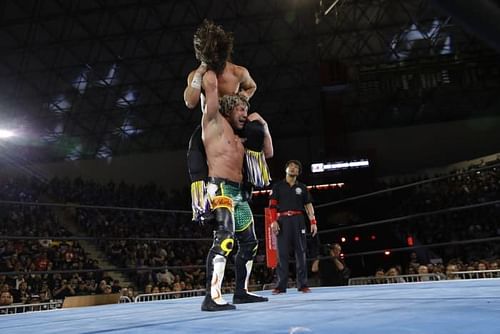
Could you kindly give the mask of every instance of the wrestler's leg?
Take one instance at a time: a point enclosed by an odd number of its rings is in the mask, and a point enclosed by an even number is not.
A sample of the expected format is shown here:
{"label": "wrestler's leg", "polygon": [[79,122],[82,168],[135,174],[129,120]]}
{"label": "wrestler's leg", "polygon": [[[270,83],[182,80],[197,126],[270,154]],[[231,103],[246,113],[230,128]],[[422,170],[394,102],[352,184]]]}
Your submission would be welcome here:
{"label": "wrestler's leg", "polygon": [[208,175],[207,159],[201,136],[201,126],[198,126],[194,131],[190,139],[187,155],[187,164],[191,182],[191,192],[193,216],[193,221],[203,221],[209,218],[210,204],[206,195],[206,186],[205,181]]}
{"label": "wrestler's leg", "polygon": [[216,311],[234,309],[234,305],[229,304],[222,298],[222,286],[227,258],[233,248],[234,242],[234,222],[232,206],[232,201],[229,197],[221,196],[217,196],[211,201],[215,203],[213,211],[217,225],[217,229],[214,232],[214,240],[207,257],[206,269],[207,275],[206,290],[207,288],[206,296],[202,305],[202,310],[207,311]]}
{"label": "wrestler's leg", "polygon": [[249,280],[253,265],[254,259],[257,253],[258,243],[254,228],[254,223],[252,213],[247,201],[236,204],[235,208],[236,230],[236,238],[238,242],[238,251],[235,258],[236,286],[233,300],[233,304],[260,302],[268,301],[268,299],[248,292],[248,288]]}

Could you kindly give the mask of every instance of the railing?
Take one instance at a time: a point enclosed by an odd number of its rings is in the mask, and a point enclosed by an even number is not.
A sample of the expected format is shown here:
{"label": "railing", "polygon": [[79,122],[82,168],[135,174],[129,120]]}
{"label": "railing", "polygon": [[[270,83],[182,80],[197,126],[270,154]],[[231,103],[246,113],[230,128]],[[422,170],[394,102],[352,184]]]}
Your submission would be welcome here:
{"label": "railing", "polygon": [[174,291],[158,293],[140,294],[135,297],[134,302],[145,302],[163,300],[183,298],[197,296],[201,296],[205,294],[206,290],[204,289],[198,289],[196,290],[178,291]]}
{"label": "railing", "polygon": [[347,285],[366,285],[379,284],[402,283],[414,282],[431,281],[436,281],[441,280],[441,276],[437,274],[414,274],[410,275],[384,276],[376,276],[364,277],[350,278]]}
{"label": "railing", "polygon": [[126,296],[120,296],[119,303],[131,303],[132,301],[130,297]]}
{"label": "railing", "polygon": [[[418,274],[410,275],[358,277],[349,279],[348,285],[365,285],[382,284],[437,281],[442,280],[442,275],[432,274]],[[127,296],[121,296],[119,303],[144,302],[183,298],[205,295],[206,289],[196,289],[198,290],[176,291],[158,293],[140,294],[133,299]],[[63,300],[55,300],[46,303],[26,304],[16,304],[5,306],[0,306],[0,315],[52,310],[62,308]],[[477,279],[500,278],[500,269],[494,270],[466,271],[453,272],[448,275],[448,279]],[[258,285],[252,286],[251,291],[271,289],[275,283],[270,283],[262,286]],[[234,291],[234,286],[223,287],[223,293],[230,293]]]}
{"label": "railing", "polygon": [[448,279],[472,279],[493,278],[500,278],[500,269],[495,269],[497,270],[490,270],[468,271],[463,271],[453,272],[449,275]]}
{"label": "railing", "polygon": [[[143,302],[163,300],[183,298],[190,297],[200,296],[204,296],[206,292],[206,289],[197,289],[193,290],[173,291],[156,293],[140,294],[134,298],[134,302]],[[234,286],[223,286],[222,289],[222,293],[234,293]],[[248,290],[253,291],[262,290],[262,285],[251,285]],[[128,301],[119,301],[123,303]]]}
{"label": "railing", "polygon": [[27,304],[15,304],[4,306],[0,306],[0,315],[11,314],[30,312],[45,311],[57,309],[62,308],[63,300],[55,300],[48,302],[43,303]]}
{"label": "railing", "polygon": [[378,277],[374,276],[368,277],[358,277],[349,279],[349,285],[363,285],[378,284],[401,283],[414,282],[431,281],[457,279],[477,279],[500,278],[500,269],[496,269],[494,270],[463,271],[460,271],[448,273],[446,278],[442,273],[441,275],[435,274],[421,274],[409,275],[387,276],[382,276]]}

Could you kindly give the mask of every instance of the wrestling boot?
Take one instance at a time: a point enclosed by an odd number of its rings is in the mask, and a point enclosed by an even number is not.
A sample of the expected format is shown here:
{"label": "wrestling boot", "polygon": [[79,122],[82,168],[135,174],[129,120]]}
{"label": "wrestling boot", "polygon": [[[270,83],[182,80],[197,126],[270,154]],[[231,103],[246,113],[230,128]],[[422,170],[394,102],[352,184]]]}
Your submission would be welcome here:
{"label": "wrestling boot", "polygon": [[202,312],[203,311],[220,311],[233,310],[237,308],[233,305],[228,303],[222,304],[218,304],[212,299],[210,295],[206,295],[201,307]]}
{"label": "wrestling boot", "polygon": [[256,294],[249,293],[247,292],[243,292],[245,293],[240,293],[236,294],[236,292],[233,296],[233,304],[256,303],[257,302],[267,302],[268,298],[256,295]]}

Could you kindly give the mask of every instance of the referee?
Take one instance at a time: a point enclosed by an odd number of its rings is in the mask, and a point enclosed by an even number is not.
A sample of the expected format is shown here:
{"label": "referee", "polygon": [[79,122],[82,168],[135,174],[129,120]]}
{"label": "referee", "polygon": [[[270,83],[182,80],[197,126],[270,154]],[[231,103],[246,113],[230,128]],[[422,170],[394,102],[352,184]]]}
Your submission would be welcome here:
{"label": "referee", "polygon": [[280,180],[273,185],[269,203],[272,219],[271,229],[277,235],[278,257],[277,275],[278,281],[276,286],[272,293],[277,294],[285,293],[287,288],[289,269],[289,252],[293,249],[296,261],[296,277],[298,290],[304,293],[312,292],[308,287],[306,255],[307,248],[306,237],[306,222],[305,215],[307,215],[310,225],[310,231],[313,237],[317,234],[317,226],[310,194],[307,189],[306,185],[297,181],[297,177],[300,175],[302,168],[300,161],[296,160],[289,160],[285,166],[286,176],[284,180]]}

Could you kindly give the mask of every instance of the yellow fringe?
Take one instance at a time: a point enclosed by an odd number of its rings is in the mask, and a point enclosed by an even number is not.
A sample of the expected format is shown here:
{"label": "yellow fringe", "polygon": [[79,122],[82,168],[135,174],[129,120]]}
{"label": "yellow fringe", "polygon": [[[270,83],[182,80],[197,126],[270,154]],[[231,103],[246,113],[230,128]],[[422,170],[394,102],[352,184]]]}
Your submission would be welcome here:
{"label": "yellow fringe", "polygon": [[257,187],[261,187],[268,186],[271,180],[269,168],[266,161],[265,156],[263,151],[259,152],[253,151],[249,149],[245,149],[246,161],[247,165],[248,181],[252,184]]}
{"label": "yellow fringe", "polygon": [[193,220],[199,220],[200,216],[209,210],[210,204],[206,192],[206,184],[204,180],[200,180],[191,183],[191,196],[192,202]]}

